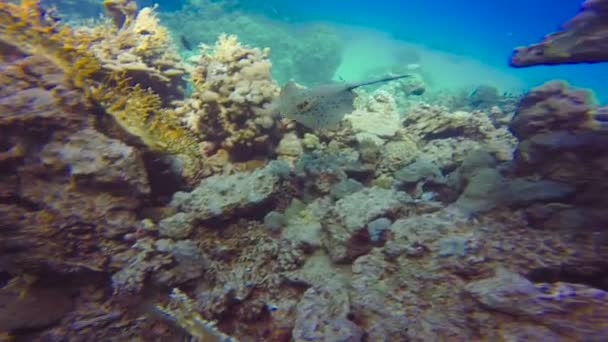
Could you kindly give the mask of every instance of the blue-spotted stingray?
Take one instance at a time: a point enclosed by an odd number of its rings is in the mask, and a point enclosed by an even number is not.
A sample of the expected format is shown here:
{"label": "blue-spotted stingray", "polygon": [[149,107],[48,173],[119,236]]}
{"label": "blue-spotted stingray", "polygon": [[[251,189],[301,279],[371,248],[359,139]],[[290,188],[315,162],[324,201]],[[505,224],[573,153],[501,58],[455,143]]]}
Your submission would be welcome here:
{"label": "blue-spotted stingray", "polygon": [[292,119],[313,130],[323,129],[335,127],[346,115],[354,110],[354,101],[355,95],[352,91],[359,87],[408,77],[411,75],[398,75],[369,81],[328,84],[324,84],[309,88],[300,87],[293,81],[288,82],[281,90],[277,103],[277,108],[280,114],[287,118]]}

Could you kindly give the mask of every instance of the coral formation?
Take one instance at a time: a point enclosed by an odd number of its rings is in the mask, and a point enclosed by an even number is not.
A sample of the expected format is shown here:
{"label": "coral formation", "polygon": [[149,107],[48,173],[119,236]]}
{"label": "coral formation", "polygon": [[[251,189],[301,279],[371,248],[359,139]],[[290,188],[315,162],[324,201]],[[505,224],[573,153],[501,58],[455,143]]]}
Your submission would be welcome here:
{"label": "coral formation", "polygon": [[563,25],[562,31],[547,35],[542,42],[528,46],[516,48],[510,60],[511,67],[526,67],[545,64],[583,63],[602,62],[608,61],[608,35],[606,31],[608,19],[608,0],[586,0],[582,5],[581,12]]}
{"label": "coral formation", "polygon": [[271,102],[278,94],[278,87],[271,78],[271,64],[268,58],[269,50],[262,50],[241,45],[235,36],[221,35],[213,49],[204,47],[193,71],[192,78],[195,88],[192,97],[186,100],[178,111],[189,129],[199,135],[205,141],[216,142],[238,159],[251,158],[251,154],[266,155],[276,141],[276,126],[272,116]]}
{"label": "coral formation", "polygon": [[589,91],[574,88],[563,82],[552,81],[533,89],[521,102],[517,112],[511,123],[511,130],[520,141],[515,158],[515,172],[517,176],[566,184],[574,187],[577,195],[552,203],[538,204],[528,208],[530,218],[533,223],[551,227],[567,227],[571,228],[600,225],[607,221],[600,209],[605,203],[606,184],[602,181],[607,174],[605,165],[606,154],[602,146],[607,140],[607,127],[605,117],[606,107],[598,107]]}
{"label": "coral formation", "polygon": [[185,90],[187,71],[184,63],[179,56],[167,29],[160,25],[154,8],[148,7],[137,10],[134,1],[118,1],[113,0],[104,2],[112,14],[119,17],[111,24],[106,22],[91,28],[79,28],[77,32],[94,38],[94,42],[91,46],[91,51],[101,63],[101,68],[105,74],[119,74],[121,79],[127,79],[130,86],[138,85],[144,90],[150,89],[155,93],[161,95],[163,104],[168,105],[174,100],[183,99]]}

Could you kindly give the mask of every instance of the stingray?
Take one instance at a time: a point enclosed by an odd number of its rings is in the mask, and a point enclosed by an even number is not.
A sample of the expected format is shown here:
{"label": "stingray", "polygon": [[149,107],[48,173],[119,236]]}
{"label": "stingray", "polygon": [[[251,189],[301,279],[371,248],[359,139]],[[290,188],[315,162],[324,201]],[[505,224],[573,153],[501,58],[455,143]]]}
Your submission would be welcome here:
{"label": "stingray", "polygon": [[351,113],[354,109],[354,101],[355,95],[352,91],[359,87],[408,77],[411,75],[400,75],[398,76],[386,77],[370,81],[341,83],[324,84],[309,88],[304,88],[299,86],[293,81],[288,82],[281,90],[277,103],[277,107],[280,114],[285,117],[294,120],[311,129],[331,128],[335,126],[343,119],[346,114]]}

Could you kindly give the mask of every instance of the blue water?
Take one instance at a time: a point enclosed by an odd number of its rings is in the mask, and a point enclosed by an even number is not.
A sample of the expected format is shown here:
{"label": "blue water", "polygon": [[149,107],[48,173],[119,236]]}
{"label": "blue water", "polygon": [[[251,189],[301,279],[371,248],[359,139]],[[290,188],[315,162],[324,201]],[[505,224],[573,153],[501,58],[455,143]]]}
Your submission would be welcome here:
{"label": "blue water", "polygon": [[[308,1],[293,1],[277,3],[285,12],[296,20],[325,20],[366,26],[389,32],[395,37],[407,41],[420,43],[437,49],[473,57],[493,66],[506,66],[509,55],[514,47],[539,41],[545,34],[556,31],[562,24],[577,13],[582,2],[577,0],[533,0],[490,1],[468,0],[455,1],[445,0],[415,0],[403,1],[389,0],[363,1],[337,1],[312,0]],[[554,78],[566,79],[578,86],[593,88],[604,101],[608,98],[606,83],[608,79],[608,64],[541,66],[527,69],[509,70],[514,74],[527,80],[531,83],[539,83]]]}
{"label": "blue water", "polygon": [[577,0],[489,1],[463,0],[459,1],[441,0],[409,0],[343,1],[312,0],[304,1],[261,1],[241,1],[244,8],[280,18],[293,23],[313,21],[322,21],[366,27],[385,32],[400,40],[422,44],[431,48],[474,58],[484,63],[504,70],[526,81],[527,85],[532,86],[551,79],[564,79],[579,87],[588,87],[595,90],[602,101],[608,100],[608,90],[605,83],[608,78],[608,64],[593,64],[550,66],[540,66],[523,69],[512,69],[507,66],[509,55],[514,47],[534,43],[542,39],[545,34],[556,31],[560,25],[577,13],[582,2]]}

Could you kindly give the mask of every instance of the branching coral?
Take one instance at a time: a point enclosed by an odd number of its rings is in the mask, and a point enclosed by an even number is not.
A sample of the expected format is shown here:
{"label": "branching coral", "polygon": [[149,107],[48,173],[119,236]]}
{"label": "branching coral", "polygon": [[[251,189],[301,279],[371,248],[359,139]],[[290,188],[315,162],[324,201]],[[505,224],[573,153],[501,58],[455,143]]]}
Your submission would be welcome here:
{"label": "branching coral", "polygon": [[272,144],[275,127],[270,103],[278,93],[278,87],[273,81],[271,75],[271,63],[268,58],[269,51],[244,46],[239,43],[236,36],[221,35],[212,51],[204,46],[196,68],[192,76],[195,88],[192,98],[187,100],[178,111],[186,124],[193,132],[201,135],[204,140],[218,144],[236,156],[243,155],[247,152],[258,152],[265,153]]}
{"label": "branching coral", "polygon": [[184,164],[183,177],[192,178],[198,167],[198,160],[200,156],[198,142],[194,135],[179,124],[174,112],[162,107],[162,102],[160,97],[150,89],[145,89],[138,84],[134,86],[129,85],[131,80],[122,73],[113,72],[99,86],[93,86],[91,93],[96,100],[102,104],[106,111],[114,117],[123,128],[133,135],[141,139],[145,145],[154,150],[161,152],[167,152],[180,156]]}
{"label": "branching coral", "polygon": [[[161,26],[153,8],[147,7],[136,13],[131,11],[125,12],[117,11],[125,17],[111,25],[107,23],[90,29],[81,28],[80,31],[95,38],[95,42],[91,47],[92,52],[101,62],[102,71],[107,72],[123,72],[130,80],[131,85],[139,84],[144,88],[151,88],[155,93],[163,95],[163,103],[168,104],[173,100],[182,98],[184,94],[186,70],[171,40],[166,28]],[[118,1],[105,1],[113,3]]]}

